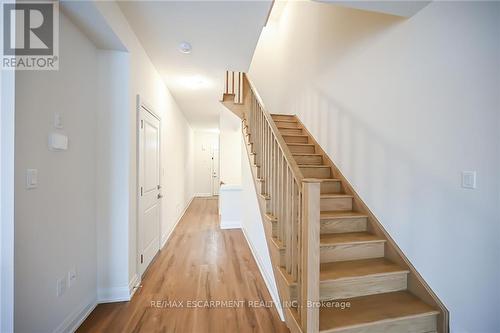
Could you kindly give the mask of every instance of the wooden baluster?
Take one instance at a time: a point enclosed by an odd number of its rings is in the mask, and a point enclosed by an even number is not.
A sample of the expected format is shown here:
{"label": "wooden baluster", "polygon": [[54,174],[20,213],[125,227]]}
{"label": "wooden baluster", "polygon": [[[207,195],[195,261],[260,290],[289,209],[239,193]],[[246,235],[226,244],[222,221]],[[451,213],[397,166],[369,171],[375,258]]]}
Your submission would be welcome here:
{"label": "wooden baluster", "polygon": [[257,103],[257,107],[255,109],[255,152],[257,155],[255,156],[257,160],[257,164],[258,166],[260,162],[259,145],[259,127],[260,117],[259,106]]}
{"label": "wooden baluster", "polygon": [[269,178],[268,175],[268,171],[269,169],[267,152],[268,148],[268,130],[267,121],[265,121],[264,124],[264,150],[263,154],[264,158],[264,167],[265,165],[264,173],[264,177],[265,181],[264,182],[264,187],[267,195],[271,195],[270,194],[268,187]]}
{"label": "wooden baluster", "polygon": [[[271,177],[272,163],[270,154],[272,147],[272,141],[271,130],[269,126],[270,125],[266,123],[267,133],[267,141],[268,143],[266,149],[267,170],[267,175],[266,188],[271,198],[271,201],[273,200],[272,190],[271,185]],[[271,206],[271,202],[270,203]]]}
{"label": "wooden baluster", "polygon": [[260,177],[263,177],[263,169],[264,165],[263,160],[264,160],[263,151],[263,133],[264,127],[263,125],[264,121],[264,117],[262,109],[259,108],[260,119],[259,128],[259,153],[261,157],[260,162],[261,162],[260,167],[261,165],[261,172]]}
{"label": "wooden baluster", "polygon": [[[252,134],[251,132],[252,137],[252,141],[253,145],[252,146],[252,152],[256,153],[257,151],[256,147],[257,141],[256,142],[257,136],[257,99],[255,98],[254,106],[253,111],[253,115]],[[257,164],[257,156],[255,156],[255,164]]]}
{"label": "wooden baluster", "polygon": [[[257,127],[256,140],[257,142],[256,147],[257,151],[258,163],[259,167],[261,167],[261,162],[262,158],[261,151],[261,143],[260,139],[261,125],[261,118],[262,112],[261,114],[260,106],[258,106],[257,109]],[[260,178],[261,176],[261,172],[260,174],[261,169],[259,168],[260,169],[258,175]]]}
{"label": "wooden baluster", "polygon": [[302,331],[310,333],[315,333],[319,332],[319,295],[319,285],[320,279],[319,275],[320,269],[320,183],[316,180],[312,180],[304,179],[302,185],[303,191],[302,206],[303,204],[302,235],[302,245],[303,251],[301,261],[302,273],[301,284],[301,319]]}
{"label": "wooden baluster", "polygon": [[283,162],[283,156],[281,150],[279,150],[278,159],[278,175],[279,189],[280,195],[278,207],[278,214],[280,222],[280,240],[284,245],[285,243],[285,223],[283,215],[283,205],[284,189],[284,185]]}
{"label": "wooden baluster", "polygon": [[266,172],[266,182],[265,184],[267,192],[270,196],[272,201],[273,200],[271,188],[270,183],[271,177],[270,173],[271,167],[271,161],[270,157],[271,145],[271,133],[270,128],[268,123],[266,121],[266,139],[267,143],[266,148],[266,165],[267,163]]}
{"label": "wooden baluster", "polygon": [[279,213],[279,204],[281,193],[279,186],[279,149],[277,141],[275,141],[274,164],[274,169],[273,174],[274,172],[274,184],[276,196],[276,200],[274,206],[274,215],[277,219],[277,237],[281,242],[281,221],[278,217]]}
{"label": "wooden baluster", "polygon": [[260,158],[261,160],[260,151],[260,109],[258,105],[256,111],[257,119],[256,117],[257,122],[256,125],[256,150],[257,156],[259,163],[258,165],[260,166]]}
{"label": "wooden baluster", "polygon": [[[278,151],[277,142],[275,138],[274,141],[273,148],[274,146],[273,155],[273,184],[274,192],[276,196],[276,199],[273,204],[273,215],[277,217],[277,210],[279,198],[280,193],[277,187],[278,169],[278,165],[277,160],[278,162],[277,153],[278,155],[277,149]],[[278,221],[278,226],[280,222],[281,221]]]}
{"label": "wooden baluster", "polygon": [[303,270],[302,265],[303,263],[301,259],[304,253],[302,243],[302,211],[303,207],[302,200],[302,187],[300,183],[298,185],[299,192],[299,196],[298,201],[299,199],[299,217],[298,224],[299,222],[298,231],[298,241],[297,239],[298,247],[298,263],[297,290],[297,296],[298,310],[299,318],[302,318],[302,307],[299,305],[303,304],[302,297],[302,291],[301,293],[303,283],[302,282],[302,272]]}
{"label": "wooden baluster", "polygon": [[292,179],[292,183],[291,185],[292,191],[291,196],[292,207],[291,205],[292,225],[292,277],[295,282],[297,280],[298,268],[298,241],[297,243],[298,235],[298,218],[297,209],[298,205],[297,200],[297,185],[295,179]]}
{"label": "wooden baluster", "polygon": [[250,114],[249,125],[249,129],[252,136],[251,137],[251,142],[253,139],[253,135],[254,135],[253,131],[254,123],[254,112],[256,101],[256,99],[254,95],[252,95],[251,102]]}
{"label": "wooden baluster", "polygon": [[290,206],[290,171],[287,163],[286,165],[285,174],[285,182],[286,186],[285,191],[285,221],[287,230],[286,237],[286,252],[285,250],[286,256],[286,270],[288,274],[291,274],[292,269],[291,262],[291,251],[293,245],[291,241],[292,237],[291,233],[292,231],[291,225]]}

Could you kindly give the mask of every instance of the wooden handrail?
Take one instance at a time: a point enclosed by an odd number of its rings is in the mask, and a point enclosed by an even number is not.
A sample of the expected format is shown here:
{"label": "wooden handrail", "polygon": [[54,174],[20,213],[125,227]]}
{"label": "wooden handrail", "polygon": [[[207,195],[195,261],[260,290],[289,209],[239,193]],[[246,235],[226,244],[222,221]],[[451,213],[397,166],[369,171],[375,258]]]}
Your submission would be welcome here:
{"label": "wooden handrail", "polygon": [[284,251],[284,255],[279,257],[279,262],[274,264],[280,266],[288,276],[287,278],[297,284],[297,291],[296,295],[298,303],[297,310],[300,323],[297,329],[302,332],[313,333],[319,332],[319,289],[320,245],[319,241],[320,229],[320,181],[316,179],[305,179],[287,144],[283,138],[271,115],[266,109],[262,100],[250,78],[244,73],[226,72],[226,80],[223,101],[230,95],[230,100],[234,99],[234,103],[243,105],[242,112],[238,115],[242,117],[247,128],[243,131],[248,135],[248,142],[254,159],[253,161],[260,186],[260,194],[265,203],[260,205],[266,210],[262,214],[271,215],[276,222],[276,227],[273,235]]}
{"label": "wooden handrail", "polygon": [[281,134],[273,121],[270,113],[266,109],[262,100],[249,76],[245,73],[245,77],[248,83],[253,94],[261,106],[264,115],[271,129],[273,134],[277,140],[287,162],[290,166],[292,170],[294,177],[298,183],[301,183],[304,178],[300,169],[298,165],[293,157],[291,152],[284,140]]}

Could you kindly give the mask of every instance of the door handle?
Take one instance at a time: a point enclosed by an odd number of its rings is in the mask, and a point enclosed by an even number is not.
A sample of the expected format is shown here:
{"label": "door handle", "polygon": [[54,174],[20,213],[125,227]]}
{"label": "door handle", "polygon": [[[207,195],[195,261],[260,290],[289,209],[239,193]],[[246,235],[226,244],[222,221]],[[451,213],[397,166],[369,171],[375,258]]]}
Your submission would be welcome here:
{"label": "door handle", "polygon": [[157,197],[157,199],[160,199],[164,196],[162,194],[158,194]]}

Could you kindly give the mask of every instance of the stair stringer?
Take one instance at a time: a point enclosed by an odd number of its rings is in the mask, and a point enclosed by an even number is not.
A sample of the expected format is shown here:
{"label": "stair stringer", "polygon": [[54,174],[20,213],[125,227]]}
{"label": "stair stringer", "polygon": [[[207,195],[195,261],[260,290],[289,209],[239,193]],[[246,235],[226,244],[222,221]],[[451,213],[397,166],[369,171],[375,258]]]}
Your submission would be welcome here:
{"label": "stair stringer", "polygon": [[291,287],[287,284],[280,271],[279,254],[273,253],[273,251],[276,247],[272,239],[272,223],[266,219],[266,210],[267,200],[261,193],[258,180],[258,167],[252,160],[252,155],[254,154],[251,150],[250,134],[247,130],[245,119],[242,119],[242,133],[245,144],[247,156],[250,167],[254,185],[257,195],[257,199],[260,213],[265,233],[266,243],[267,243],[273,271],[283,312],[285,319],[285,323],[292,333],[303,333],[303,332],[297,320],[297,313],[285,304],[291,304],[292,299],[289,293]]}
{"label": "stair stringer", "polygon": [[297,115],[295,115],[296,120],[301,126],[303,131],[308,135],[314,145],[317,152],[321,152],[326,161],[331,167],[334,178],[340,179],[345,193],[353,196],[353,209],[364,213],[368,215],[368,230],[375,235],[383,237],[387,240],[385,247],[385,257],[410,271],[407,277],[407,290],[414,294],[426,303],[440,310],[439,311],[437,326],[439,333],[449,333],[449,311],[419,273],[384,227],[356,192],[351,184],[345,177],[340,170],[318,143],[314,136],[308,130],[301,121]]}

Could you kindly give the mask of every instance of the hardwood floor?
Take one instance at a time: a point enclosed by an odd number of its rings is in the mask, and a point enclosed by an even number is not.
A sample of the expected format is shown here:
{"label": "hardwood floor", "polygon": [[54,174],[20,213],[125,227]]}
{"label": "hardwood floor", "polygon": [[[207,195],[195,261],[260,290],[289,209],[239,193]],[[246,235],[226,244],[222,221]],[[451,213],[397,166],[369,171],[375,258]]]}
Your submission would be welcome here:
{"label": "hardwood floor", "polygon": [[[76,332],[214,332],[289,332],[285,324],[281,321],[275,308],[256,306],[263,303],[267,305],[271,302],[271,298],[244,236],[240,230],[219,230],[218,211],[218,200],[211,198],[195,198],[165,247],[157,256],[143,278],[142,287],[136,293],[130,302],[100,304],[84,322]],[[211,307],[195,307],[202,304],[195,301],[233,301],[233,308],[229,302],[217,305],[213,302]]]}

